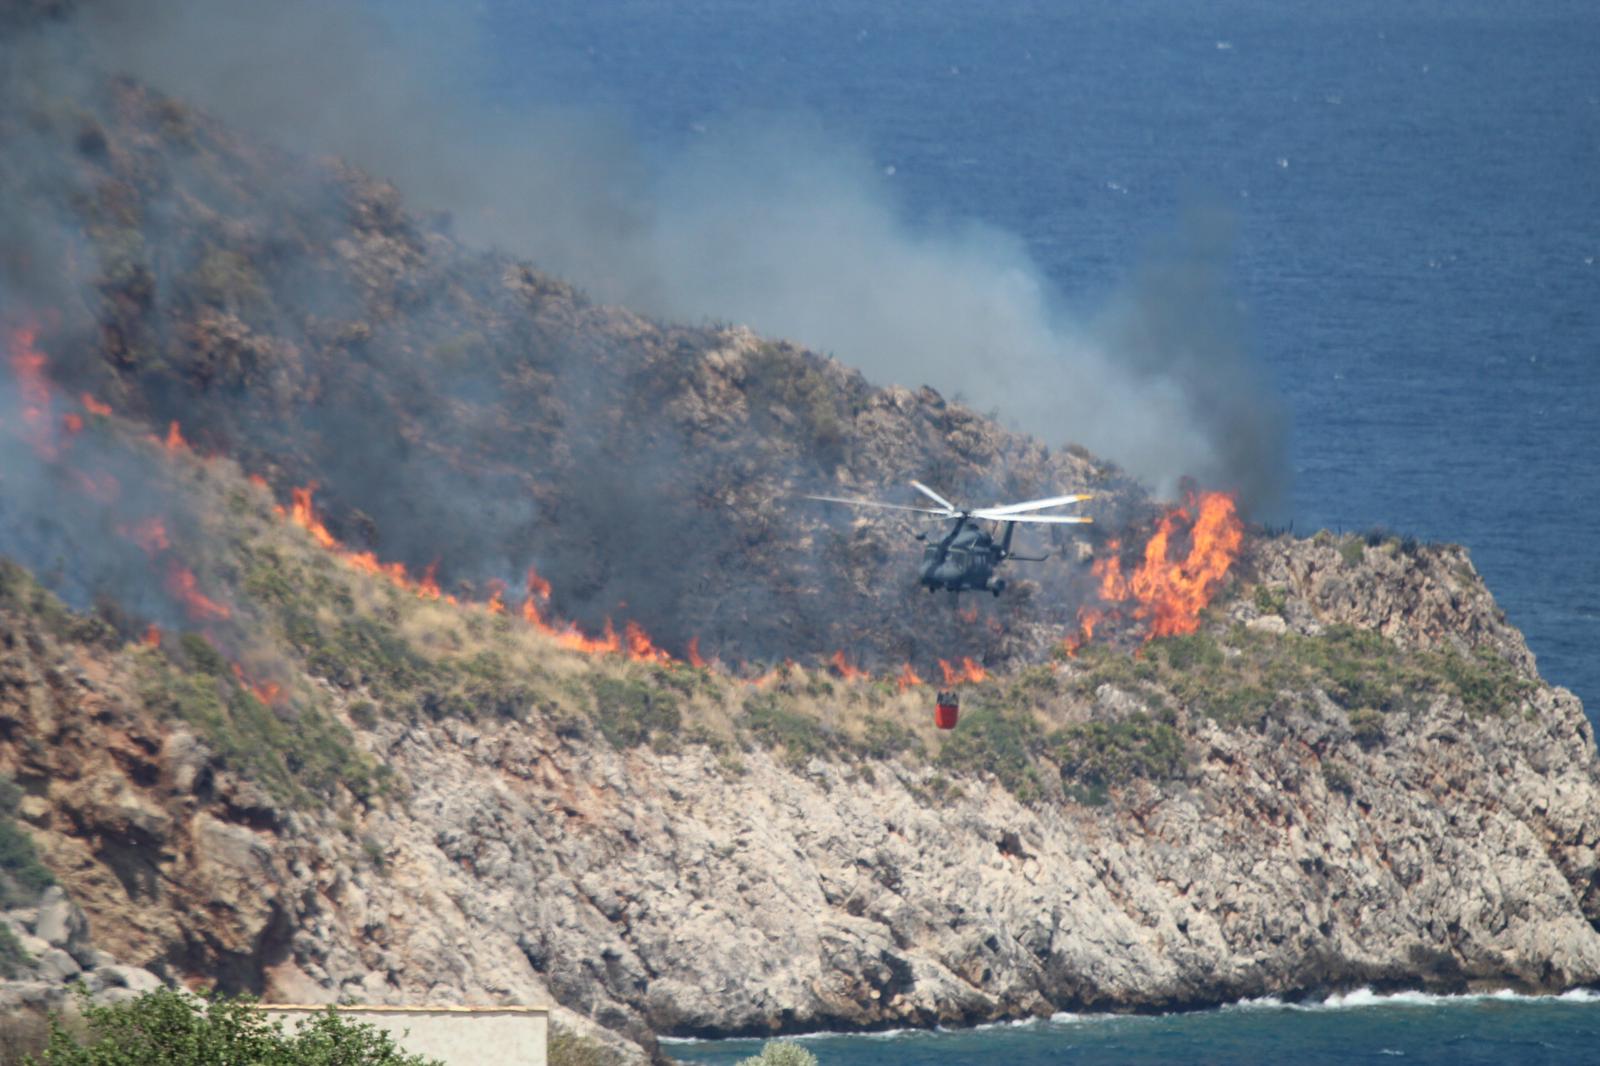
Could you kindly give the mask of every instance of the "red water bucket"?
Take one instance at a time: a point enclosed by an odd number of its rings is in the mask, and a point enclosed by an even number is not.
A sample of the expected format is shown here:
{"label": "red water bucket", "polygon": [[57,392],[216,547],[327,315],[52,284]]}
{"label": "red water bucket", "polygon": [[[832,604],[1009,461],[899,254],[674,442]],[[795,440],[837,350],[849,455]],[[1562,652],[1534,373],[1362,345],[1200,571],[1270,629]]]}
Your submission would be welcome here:
{"label": "red water bucket", "polygon": [[938,729],[945,730],[955,729],[959,716],[959,705],[958,700],[954,693],[940,692],[937,697],[935,712],[935,724]]}

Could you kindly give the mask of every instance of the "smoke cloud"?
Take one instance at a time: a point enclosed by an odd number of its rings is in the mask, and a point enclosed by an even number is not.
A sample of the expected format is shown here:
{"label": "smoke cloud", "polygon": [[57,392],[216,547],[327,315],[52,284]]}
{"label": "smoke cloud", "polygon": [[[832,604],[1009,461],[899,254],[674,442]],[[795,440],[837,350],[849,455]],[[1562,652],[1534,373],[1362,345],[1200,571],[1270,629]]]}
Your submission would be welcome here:
{"label": "smoke cloud", "polygon": [[1198,213],[1164,247],[1155,249],[1135,282],[1095,319],[1072,319],[1017,236],[977,223],[932,229],[914,224],[861,147],[842,143],[804,117],[749,116],[668,160],[648,159],[617,117],[558,106],[490,109],[466,86],[485,53],[481,27],[458,5],[418,1],[396,22],[356,2],[251,4],[242,0],[151,0],[136,4],[85,4],[81,17],[98,67],[125,71],[206,108],[227,121],[297,149],[341,155],[398,184],[415,204],[450,214],[456,234],[471,242],[492,243],[571,280],[597,297],[668,318],[732,320],[833,353],[880,383],[932,384],[1054,444],[1082,443],[1169,496],[1184,475],[1239,492],[1246,508],[1271,507],[1285,485],[1283,413],[1260,384],[1227,281],[1230,241],[1225,217]]}

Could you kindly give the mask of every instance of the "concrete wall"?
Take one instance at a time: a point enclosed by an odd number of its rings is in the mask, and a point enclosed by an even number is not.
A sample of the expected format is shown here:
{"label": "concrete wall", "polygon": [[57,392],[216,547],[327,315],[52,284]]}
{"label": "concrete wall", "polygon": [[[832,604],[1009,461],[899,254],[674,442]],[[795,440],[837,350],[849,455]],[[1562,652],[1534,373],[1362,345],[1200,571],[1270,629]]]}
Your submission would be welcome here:
{"label": "concrete wall", "polygon": [[[341,1017],[389,1031],[398,1046],[408,1052],[439,1060],[447,1066],[547,1066],[548,1010],[541,1007],[412,1007],[339,1005],[337,1009]],[[327,1009],[327,1005],[260,1004],[261,1008],[292,1031],[299,1023]]]}

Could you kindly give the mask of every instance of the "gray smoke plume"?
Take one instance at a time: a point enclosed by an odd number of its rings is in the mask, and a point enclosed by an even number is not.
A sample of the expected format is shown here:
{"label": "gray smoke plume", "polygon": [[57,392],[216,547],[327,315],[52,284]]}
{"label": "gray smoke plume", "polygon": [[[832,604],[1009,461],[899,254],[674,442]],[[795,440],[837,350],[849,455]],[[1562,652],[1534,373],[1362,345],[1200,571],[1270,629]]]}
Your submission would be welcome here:
{"label": "gray smoke plume", "polygon": [[1182,476],[1239,492],[1246,508],[1269,506],[1284,490],[1284,418],[1253,370],[1227,281],[1230,240],[1215,216],[1196,216],[1099,318],[1082,322],[1063,314],[1046,278],[1016,236],[976,223],[930,231],[913,225],[863,151],[842,144],[803,118],[736,122],[668,162],[647,161],[617,119],[556,106],[488,109],[464,86],[483,53],[479,27],[460,5],[424,1],[407,5],[403,28],[353,0],[254,4],[239,0],[84,4],[96,64],[132,74],[249,130],[302,150],[341,155],[398,184],[415,203],[450,214],[458,236],[499,245],[579,284],[597,297],[670,318],[735,320],[834,354],[881,383],[932,384],[1054,444],[1080,442],[1170,496]]}

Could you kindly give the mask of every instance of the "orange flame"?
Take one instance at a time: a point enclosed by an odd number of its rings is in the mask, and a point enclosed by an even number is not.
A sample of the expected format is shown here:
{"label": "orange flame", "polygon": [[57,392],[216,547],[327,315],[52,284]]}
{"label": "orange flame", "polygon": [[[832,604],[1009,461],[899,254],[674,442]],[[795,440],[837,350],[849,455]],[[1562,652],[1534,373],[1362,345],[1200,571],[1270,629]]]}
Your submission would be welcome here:
{"label": "orange flame", "polygon": [[82,431],[84,424],[82,416],[75,413],[68,413],[63,416],[62,421],[63,426],[67,433],[74,436]]}
{"label": "orange flame", "polygon": [[175,452],[189,449],[188,443],[182,435],[178,420],[174,420],[169,423],[168,431],[162,443],[168,452]]}
{"label": "orange flame", "polygon": [[315,481],[303,487],[291,488],[291,508],[287,516],[291,522],[307,531],[320,546],[326,549],[336,548],[339,543],[320,521],[316,518],[312,501],[313,494],[318,486]]}
{"label": "orange flame", "polygon": [[627,655],[630,660],[656,663],[663,665],[672,664],[673,658],[670,654],[655,646],[646,632],[635,622],[629,621],[625,624],[624,633]]}
{"label": "orange flame", "polygon": [[199,591],[194,573],[175,559],[169,563],[166,584],[167,591],[182,604],[189,617],[195,621],[206,621],[227,619],[232,615],[228,607],[212,600]]}
{"label": "orange flame", "polygon": [[116,501],[120,494],[120,484],[114,476],[105,472],[95,473],[74,469],[72,473],[80,489],[91,498],[99,502],[108,504]]}
{"label": "orange flame", "polygon": [[866,679],[870,676],[867,671],[857,668],[850,664],[842,649],[835,652],[829,660],[833,668],[844,681],[854,681]]}
{"label": "orange flame", "polygon": [[540,604],[548,605],[551,589],[551,585],[530,566],[526,579],[528,593],[521,606],[522,617],[539,631],[552,638],[563,648],[588,654],[616,653],[621,649],[621,642],[610,620],[606,621],[602,638],[590,638],[569,621],[557,626],[545,620]]}
{"label": "orange flame", "polygon": [[90,413],[102,417],[109,417],[112,413],[112,407],[97,400],[90,393],[83,393],[80,397],[80,404]]}
{"label": "orange flame", "polygon": [[52,388],[45,374],[46,357],[36,349],[38,326],[28,324],[13,328],[8,335],[9,360],[12,372],[17,380],[21,403],[22,438],[45,460],[53,460],[60,453],[51,422]]}
{"label": "orange flame", "polygon": [[905,692],[911,687],[925,684],[922,678],[917,674],[909,663],[904,663],[901,668],[896,680],[898,692]]}
{"label": "orange flame", "polygon": [[162,633],[160,628],[154,624],[149,625],[143,638],[143,643],[147,646],[153,648],[159,648],[162,641]]}
{"label": "orange flame", "polygon": [[[1066,654],[1070,657],[1076,657],[1077,653],[1093,636],[1095,629],[1103,618],[1105,612],[1097,608],[1081,607],[1078,612],[1079,632],[1064,639],[1063,644]],[[1111,542],[1114,551],[1116,542]]]}
{"label": "orange flame", "polygon": [[[436,560],[427,567],[422,578],[418,584],[417,593],[422,598],[432,600],[439,600],[443,594],[436,580],[438,564]],[[496,592],[497,597],[503,591],[503,584]]]}
{"label": "orange flame", "polygon": [[[483,605],[491,614],[502,615],[506,613],[506,608],[504,603],[505,583],[497,579],[493,579],[489,583],[491,591],[490,599]],[[428,596],[427,585],[431,580],[434,567],[430,566],[423,585],[418,587],[418,595],[430,598],[437,598],[438,588],[436,583],[432,584],[433,596]]]}
{"label": "orange flame", "polygon": [[253,682],[248,678],[240,665],[236,662],[231,664],[232,671],[237,681],[248,690],[262,703],[269,706],[276,703],[282,692],[281,686],[272,682],[259,683]]}
{"label": "orange flame", "polygon": [[[1243,524],[1237,515],[1235,499],[1229,494],[1213,492],[1191,497],[1185,506],[1171,509],[1162,518],[1156,532],[1145,545],[1142,565],[1124,580],[1118,563],[1102,572],[1102,598],[1113,601],[1135,600],[1134,617],[1149,624],[1147,638],[1192,633],[1199,627],[1199,615],[1224,580],[1243,543]],[[1181,560],[1170,559],[1171,543],[1183,524],[1189,525],[1190,548]]]}
{"label": "orange flame", "polygon": [[702,657],[699,650],[699,639],[697,635],[690,639],[687,650],[688,660],[691,666],[697,669],[702,669],[706,668],[708,664]]}
{"label": "orange flame", "polygon": [[960,667],[952,667],[950,663],[941,659],[939,663],[946,688],[965,683],[975,683],[985,681],[987,677],[986,669],[970,657],[963,657]]}
{"label": "orange flame", "polygon": [[131,540],[149,555],[153,556],[170,548],[171,544],[163,522],[159,517],[150,517],[132,526],[118,526],[118,533]]}
{"label": "orange flame", "polygon": [[791,660],[787,660],[780,666],[774,667],[754,678],[744,681],[748,686],[758,689],[765,689],[783,677],[794,665]]}

